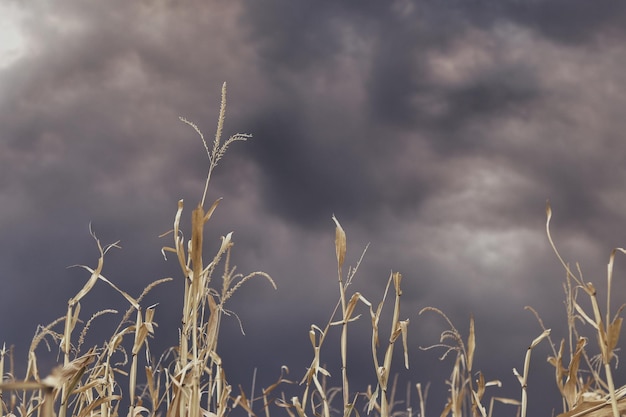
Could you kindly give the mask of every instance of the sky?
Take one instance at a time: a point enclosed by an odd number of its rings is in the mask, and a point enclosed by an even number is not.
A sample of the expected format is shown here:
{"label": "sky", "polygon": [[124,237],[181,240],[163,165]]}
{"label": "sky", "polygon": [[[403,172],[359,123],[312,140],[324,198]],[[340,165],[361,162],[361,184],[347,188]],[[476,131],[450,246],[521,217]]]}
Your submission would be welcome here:
{"label": "sky", "polygon": [[[169,276],[175,279],[152,290],[145,304],[158,303],[153,352],[176,343],[184,282],[175,259],[164,260],[160,248],[172,245],[171,237],[158,237],[171,229],[179,198],[185,200],[186,216],[201,198],[209,161],[200,138],[179,116],[195,122],[210,141],[215,131],[222,85],[227,82],[228,102],[224,134],[250,133],[252,140],[232,144],[211,181],[208,201],[223,197],[204,237],[216,249],[222,235],[234,230],[233,261],[241,272],[265,271],[277,282],[277,291],[261,278],[241,288],[228,306],[242,319],[244,337],[234,316],[225,318],[219,349],[231,384],[249,387],[255,367],[259,386],[275,381],[283,364],[300,381],[313,355],[308,335],[311,324],[325,325],[339,297],[332,216],[336,216],[348,236],[347,264],[354,266],[368,247],[348,292],[358,291],[378,304],[391,271],[403,273],[402,319],[409,318],[410,370],[397,369],[403,380],[430,385],[426,414],[438,415],[443,409],[452,362],[437,360],[444,351],[418,349],[436,343],[448,324],[434,313],[417,314],[428,305],[442,309],[465,337],[472,314],[476,320],[476,369],[504,384],[489,394],[520,399],[520,387],[512,369],[522,369],[527,347],[543,330],[526,305],[536,309],[557,344],[567,333],[562,284],[566,274],[546,239],[546,201],[551,201],[553,237],[566,262],[579,262],[585,279],[597,284],[600,301],[606,298],[606,267],[611,249],[625,245],[626,88],[626,5],[606,0],[468,0],[318,1],[282,0],[87,2],[4,1],[0,5],[0,309],[0,341],[14,345],[18,364],[38,326],[64,315],[67,304],[89,277],[76,264],[95,266],[99,254],[89,226],[104,244],[119,241],[122,248],[107,253],[103,274],[130,294],[138,295],[149,282]],[[536,416],[562,412],[552,367],[545,360],[553,352],[545,341],[534,350],[528,389],[530,411]],[[360,306],[363,317],[350,334],[348,368],[357,390],[373,382],[367,308]],[[126,306],[119,294],[103,283],[83,302],[84,314],[111,306]],[[332,375],[339,375],[339,345],[331,338],[322,354]],[[624,299],[624,258],[617,257],[613,309]],[[91,335],[106,337],[107,319]],[[626,374],[617,370],[616,386],[626,385]],[[500,415],[513,415],[513,409],[502,406]]]}

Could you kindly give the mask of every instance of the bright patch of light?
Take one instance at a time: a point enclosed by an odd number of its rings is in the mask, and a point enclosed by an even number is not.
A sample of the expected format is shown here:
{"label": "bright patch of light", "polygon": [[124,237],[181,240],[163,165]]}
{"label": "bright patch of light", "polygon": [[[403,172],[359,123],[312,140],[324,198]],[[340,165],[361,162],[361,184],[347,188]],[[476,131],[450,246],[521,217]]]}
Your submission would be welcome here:
{"label": "bright patch of light", "polygon": [[0,69],[8,67],[24,55],[26,43],[23,34],[20,32],[19,23],[21,16],[20,12],[16,7],[9,5],[0,3]]}

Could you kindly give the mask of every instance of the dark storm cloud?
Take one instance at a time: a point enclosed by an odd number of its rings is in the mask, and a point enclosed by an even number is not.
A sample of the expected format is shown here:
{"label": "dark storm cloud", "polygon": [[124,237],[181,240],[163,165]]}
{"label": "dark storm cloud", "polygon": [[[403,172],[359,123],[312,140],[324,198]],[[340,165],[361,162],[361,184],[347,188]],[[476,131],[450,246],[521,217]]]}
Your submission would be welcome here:
{"label": "dark storm cloud", "polygon": [[503,22],[512,22],[533,30],[540,36],[552,41],[572,46],[600,41],[603,36],[623,32],[625,11],[623,4],[604,0],[592,3],[581,0],[569,1],[565,0],[549,1],[539,0],[529,1],[507,0],[496,2],[482,0],[470,1],[451,0],[442,2],[426,0],[418,2],[405,2],[415,5],[420,12],[419,16],[424,17],[427,22],[422,22],[429,26],[429,34],[449,32],[458,33],[456,28],[465,25],[488,28]]}
{"label": "dark storm cloud", "polygon": [[342,51],[344,40],[342,34],[346,27],[366,30],[376,25],[375,19],[390,15],[390,5],[372,1],[350,1],[338,3],[330,1],[324,1],[313,4],[303,1],[272,0],[262,4],[252,1],[245,1],[242,16],[242,23],[249,28],[248,39],[255,44],[263,69],[271,73],[279,69],[278,75],[288,71],[300,72],[311,67],[316,68],[323,67],[328,61],[338,58]]}
{"label": "dark storm cloud", "polygon": [[[368,134],[360,129],[345,128],[335,121],[319,119],[322,123],[335,123],[336,129],[317,128],[314,122],[305,122],[300,119],[302,112],[295,111],[299,105],[281,106],[258,114],[259,121],[250,123],[257,136],[248,149],[261,166],[266,178],[263,184],[267,192],[263,194],[271,211],[304,227],[318,229],[327,225],[330,214],[335,212],[347,221],[361,220],[365,223],[386,207],[394,211],[400,211],[407,205],[413,206],[426,196],[430,187],[424,180],[411,176],[407,169],[398,165],[390,165],[390,155],[379,142],[387,139]],[[385,184],[395,184],[386,188]]]}
{"label": "dark storm cloud", "polygon": [[509,2],[503,8],[508,18],[536,30],[542,35],[555,41],[573,45],[582,43],[600,41],[602,36],[615,31],[622,32],[624,20],[626,17],[624,4],[607,1],[599,1],[591,4],[582,0],[578,0],[570,2],[561,0],[553,1]]}
{"label": "dark storm cloud", "polygon": [[[264,70],[284,102],[276,109],[270,104],[261,118],[268,127],[252,125],[261,139],[256,144],[265,171],[270,175],[268,199],[272,207],[278,196],[288,196],[292,202],[278,211],[287,213],[289,209],[303,220],[309,210],[321,218],[321,211],[341,210],[340,203],[351,218],[359,214],[366,219],[389,207],[416,206],[437,184],[437,179],[414,176],[406,183],[398,182],[396,156],[408,141],[424,141],[447,157],[453,152],[481,152],[491,145],[465,130],[466,125],[482,120],[488,120],[526,108],[539,96],[539,87],[533,80],[531,70],[511,62],[480,73],[463,83],[450,86],[437,84],[437,68],[431,68],[428,62],[430,51],[449,48],[455,37],[468,29],[467,22],[457,18],[449,33],[428,21],[431,16],[447,21],[445,13],[431,5],[424,6],[426,17],[420,16],[421,7],[405,2],[405,8],[388,6],[387,10],[371,10],[366,7],[359,14],[340,7],[334,15],[322,7],[311,13],[292,5],[273,14],[272,7],[258,11],[254,6],[248,10],[255,37],[250,39],[258,45]],[[333,119],[316,119],[322,126],[298,115],[300,108],[316,112],[308,86],[318,84],[316,78],[320,78],[327,89],[349,78],[355,87],[365,93],[359,109],[370,117],[350,119],[350,110],[337,106],[337,113],[346,115],[346,125],[335,127]],[[316,96],[332,107],[338,95],[327,90]],[[421,130],[423,135],[400,141],[398,133],[410,129]],[[345,33],[356,33],[362,49],[355,52],[352,38]],[[346,60],[357,60],[358,67],[341,67],[341,56]],[[268,130],[274,131],[269,141],[277,141],[279,152],[264,139]],[[309,152],[313,147],[321,151],[320,142],[333,144],[332,148],[324,147],[325,152]],[[389,195],[384,183],[393,183],[397,195]],[[281,21],[274,24],[263,23],[268,15]],[[312,39],[329,36],[331,41],[315,43]],[[414,161],[413,171],[420,171],[421,158]],[[424,21],[427,29],[435,28],[433,34],[415,23]],[[331,25],[338,17],[344,19],[341,26]],[[433,105],[445,108],[433,114]],[[281,30],[263,31],[265,27],[277,27]],[[458,39],[456,49],[466,47]],[[497,44],[490,53],[498,54]],[[328,124],[334,128],[322,131]]]}
{"label": "dark storm cloud", "polygon": [[[402,210],[402,206],[419,204],[430,188],[424,180],[413,176],[406,181],[407,170],[399,170],[393,161],[394,147],[402,146],[393,135],[376,125],[375,121],[394,113],[394,104],[390,100],[384,103],[385,111],[369,119],[359,112],[368,112],[372,97],[369,93],[359,100],[370,73],[377,63],[388,61],[380,53],[395,57],[400,56],[367,31],[373,27],[375,34],[384,33],[391,25],[388,21],[382,29],[380,16],[394,16],[393,10],[362,7],[352,10],[349,5],[321,7],[309,13],[303,8],[291,4],[285,8],[270,6],[258,10],[252,5],[245,15],[253,27],[251,40],[257,47],[262,68],[275,91],[265,110],[254,115],[256,120],[249,122],[258,139],[250,148],[268,175],[266,196],[269,206],[301,223],[319,228],[328,215],[334,211],[348,220],[360,218],[369,224],[385,202],[393,210]],[[398,100],[403,86],[397,76],[394,81],[381,86],[380,93]],[[404,67],[392,60],[388,66],[397,69]],[[314,104],[321,100],[327,104],[322,108]],[[279,19],[273,24],[268,23],[265,19]],[[270,31],[264,29],[269,26],[277,29]],[[384,187],[391,182],[397,187]],[[411,185],[410,193],[403,187]],[[395,39],[406,41],[398,34]],[[310,218],[308,213],[314,214],[316,219]]]}

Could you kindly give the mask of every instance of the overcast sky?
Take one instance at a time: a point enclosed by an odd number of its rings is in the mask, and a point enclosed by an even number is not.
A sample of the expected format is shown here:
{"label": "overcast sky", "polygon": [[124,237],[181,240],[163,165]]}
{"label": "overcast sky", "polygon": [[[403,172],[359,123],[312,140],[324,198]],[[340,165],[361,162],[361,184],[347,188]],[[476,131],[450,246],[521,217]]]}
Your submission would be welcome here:
{"label": "overcast sky", "polygon": [[[151,281],[171,275],[175,280],[154,291],[145,304],[159,302],[154,350],[177,342],[183,282],[175,260],[165,261],[159,250],[172,239],[157,237],[171,228],[178,200],[185,199],[187,216],[201,198],[208,161],[199,137],[178,116],[194,121],[210,139],[215,131],[222,83],[228,82],[228,109],[225,134],[251,133],[253,140],[233,144],[216,172],[208,200],[225,197],[207,230],[206,239],[218,245],[220,236],[234,230],[235,259],[241,272],[264,270],[276,280],[277,292],[261,280],[241,289],[230,306],[241,317],[247,336],[240,336],[236,319],[225,319],[221,350],[231,384],[249,386],[255,366],[262,384],[275,380],[282,364],[289,365],[293,379],[300,380],[312,357],[308,333],[310,324],[325,325],[338,298],[332,214],[336,215],[348,235],[348,263],[354,265],[369,242],[369,247],[351,289],[378,303],[391,270],[404,274],[402,318],[410,318],[411,369],[402,378],[431,385],[427,410],[437,416],[443,408],[451,362],[438,363],[439,352],[418,350],[435,342],[447,325],[439,316],[416,314],[425,306],[441,307],[466,336],[470,314],[476,317],[477,355],[474,367],[505,386],[491,395],[521,398],[512,368],[522,369],[527,346],[542,330],[525,306],[535,307],[558,342],[566,330],[562,288],[564,273],[549,246],[545,231],[545,204],[550,199],[554,212],[553,233],[566,260],[581,263],[585,278],[597,283],[602,301],[608,256],[613,247],[625,245],[626,170],[626,6],[623,2],[576,0],[304,1],[300,0],[149,2],[4,1],[0,4],[0,340],[15,345],[21,362],[38,324],[46,324],[65,313],[66,304],[88,277],[83,270],[65,268],[77,264],[95,265],[98,254],[88,224],[105,244],[120,240],[122,248],[108,253],[103,274],[134,296]],[[533,356],[529,393],[532,415],[550,416],[559,402],[545,342]],[[351,333],[349,364],[356,386],[373,382],[366,320]],[[104,284],[83,303],[86,312],[124,303],[119,295]],[[337,343],[323,352],[332,375],[339,375]],[[623,260],[618,258],[615,304],[623,301]],[[626,374],[617,373],[616,386],[626,384]]]}

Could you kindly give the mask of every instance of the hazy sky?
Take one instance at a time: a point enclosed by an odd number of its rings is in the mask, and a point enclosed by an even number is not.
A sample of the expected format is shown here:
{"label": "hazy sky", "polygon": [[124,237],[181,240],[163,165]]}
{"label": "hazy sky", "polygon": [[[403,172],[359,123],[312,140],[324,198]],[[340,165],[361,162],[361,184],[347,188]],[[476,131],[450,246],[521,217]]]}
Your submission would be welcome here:
{"label": "hazy sky", "polygon": [[[325,1],[279,0],[249,1],[24,2],[5,0],[0,4],[0,309],[0,340],[16,346],[19,363],[38,324],[46,324],[64,314],[67,303],[89,276],[70,264],[95,265],[98,254],[88,224],[105,244],[120,240],[122,249],[108,253],[103,274],[135,296],[151,281],[171,275],[175,280],[154,291],[145,303],[159,302],[153,351],[177,342],[183,282],[175,260],[164,261],[159,249],[172,241],[157,236],[171,228],[178,200],[184,198],[188,216],[201,197],[208,161],[199,137],[178,116],[192,120],[212,139],[223,81],[229,84],[225,134],[252,133],[251,141],[234,144],[222,161],[209,191],[209,201],[224,196],[205,238],[217,246],[220,236],[234,230],[236,264],[241,272],[264,270],[277,281],[277,292],[261,280],[241,289],[230,306],[242,319],[247,336],[240,336],[235,318],[225,319],[221,350],[231,384],[248,386],[257,366],[261,385],[277,378],[280,365],[289,365],[293,379],[300,380],[312,357],[308,333],[310,324],[325,325],[338,298],[332,214],[336,215],[348,235],[348,263],[354,265],[369,242],[369,248],[349,292],[358,291],[377,304],[391,270],[404,274],[402,318],[410,318],[411,369],[401,375],[414,383],[431,381],[428,411],[437,416],[443,407],[451,361],[437,362],[441,352],[418,350],[436,342],[447,324],[435,315],[417,315],[426,305],[443,309],[466,336],[470,314],[476,317],[477,355],[474,368],[505,385],[491,395],[521,398],[512,368],[522,369],[527,346],[542,330],[525,305],[535,307],[558,343],[566,329],[562,284],[565,275],[548,244],[545,231],[545,204],[549,198],[554,211],[553,232],[562,254],[570,262],[580,261],[585,278],[597,283],[602,301],[609,250],[625,244],[626,170],[626,3],[605,0],[469,0]],[[528,392],[533,416],[549,416],[559,403],[551,366],[544,359],[552,352],[545,342],[534,353]],[[349,364],[356,386],[373,382],[366,309],[364,320],[351,334]],[[85,316],[106,306],[124,305],[120,295],[103,285],[84,302]],[[337,343],[323,353],[331,373],[339,376]],[[614,305],[623,301],[623,259],[618,258]],[[107,336],[107,320],[92,331]],[[616,374],[616,385],[626,384],[624,372]]]}

